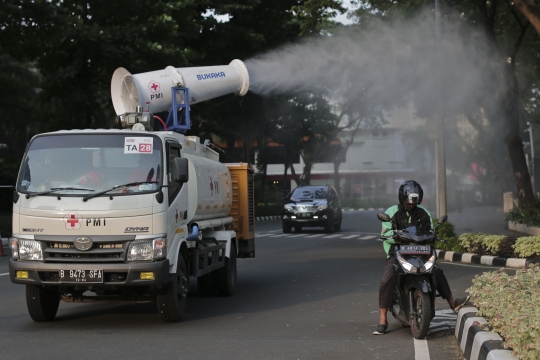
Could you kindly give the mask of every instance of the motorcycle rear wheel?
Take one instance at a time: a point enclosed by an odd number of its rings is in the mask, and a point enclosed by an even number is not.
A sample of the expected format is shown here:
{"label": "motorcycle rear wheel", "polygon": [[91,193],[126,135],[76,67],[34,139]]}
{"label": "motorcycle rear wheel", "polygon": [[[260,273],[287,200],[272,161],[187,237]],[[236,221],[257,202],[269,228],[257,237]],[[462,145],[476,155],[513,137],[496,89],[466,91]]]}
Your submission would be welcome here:
{"label": "motorcycle rear wheel", "polygon": [[425,293],[418,289],[415,289],[413,296],[413,310],[416,314],[411,321],[411,332],[414,338],[419,339],[424,339],[427,335],[429,328],[431,319],[432,307],[431,300],[429,294]]}

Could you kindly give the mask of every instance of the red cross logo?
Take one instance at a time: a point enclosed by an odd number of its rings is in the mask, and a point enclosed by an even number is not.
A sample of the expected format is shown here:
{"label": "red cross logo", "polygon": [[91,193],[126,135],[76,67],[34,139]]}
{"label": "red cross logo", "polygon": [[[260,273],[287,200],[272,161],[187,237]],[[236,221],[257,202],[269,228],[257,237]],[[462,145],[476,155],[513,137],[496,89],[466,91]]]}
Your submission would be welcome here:
{"label": "red cross logo", "polygon": [[152,93],[156,93],[160,91],[160,84],[158,82],[152,81],[151,81],[148,86],[151,89]]}
{"label": "red cross logo", "polygon": [[177,224],[179,216],[178,209],[177,207],[175,210],[175,221]]}
{"label": "red cross logo", "polygon": [[77,214],[78,213],[72,212],[65,217],[64,218],[65,225],[66,229],[71,230],[76,230],[80,229],[82,221],[82,217]]}

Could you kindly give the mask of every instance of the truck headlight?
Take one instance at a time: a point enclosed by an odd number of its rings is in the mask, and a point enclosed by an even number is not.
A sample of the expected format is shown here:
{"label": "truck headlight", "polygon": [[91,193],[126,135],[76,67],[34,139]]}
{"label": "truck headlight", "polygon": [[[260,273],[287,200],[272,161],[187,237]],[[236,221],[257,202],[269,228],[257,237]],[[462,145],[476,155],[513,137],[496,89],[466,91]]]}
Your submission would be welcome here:
{"label": "truck headlight", "polygon": [[153,239],[137,240],[131,242],[128,248],[127,261],[149,261],[166,257],[166,239],[162,238]]}
{"label": "truck headlight", "polygon": [[40,241],[14,238],[10,238],[11,247],[12,251],[12,258],[15,260],[43,260],[43,253]]}

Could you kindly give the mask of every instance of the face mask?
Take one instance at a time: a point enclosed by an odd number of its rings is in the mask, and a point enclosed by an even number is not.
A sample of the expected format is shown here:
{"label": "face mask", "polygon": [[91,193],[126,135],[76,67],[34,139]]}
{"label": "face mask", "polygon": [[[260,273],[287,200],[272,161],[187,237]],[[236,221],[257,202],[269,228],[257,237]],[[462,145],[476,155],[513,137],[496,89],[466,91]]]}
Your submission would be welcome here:
{"label": "face mask", "polygon": [[416,206],[416,204],[408,203],[403,205],[405,206],[404,207],[407,212],[409,212],[415,208]]}

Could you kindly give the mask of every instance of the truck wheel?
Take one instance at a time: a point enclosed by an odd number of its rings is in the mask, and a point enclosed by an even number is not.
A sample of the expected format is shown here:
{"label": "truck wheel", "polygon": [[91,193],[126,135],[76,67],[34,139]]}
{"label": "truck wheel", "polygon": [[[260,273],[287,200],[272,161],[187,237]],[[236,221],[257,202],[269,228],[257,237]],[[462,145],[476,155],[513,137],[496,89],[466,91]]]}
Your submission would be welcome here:
{"label": "truck wheel", "polygon": [[234,294],[236,285],[237,278],[236,259],[236,250],[234,246],[231,246],[230,257],[225,259],[225,266],[216,272],[216,281],[217,289],[219,294],[225,296],[231,296]]}
{"label": "truck wheel", "polygon": [[215,294],[217,290],[216,289],[214,272],[213,272],[197,277],[197,285],[199,293],[206,296],[210,296]]}
{"label": "truck wheel", "polygon": [[158,294],[157,299],[158,310],[160,313],[163,321],[168,322],[178,322],[184,314],[187,300],[188,285],[187,268],[184,259],[181,253],[179,253],[175,280],[164,286],[160,294]]}
{"label": "truck wheel", "polygon": [[337,232],[341,231],[341,227],[342,223],[340,221],[339,223],[334,225],[334,231]]}
{"label": "truck wheel", "polygon": [[26,300],[28,311],[32,319],[36,322],[43,322],[52,321],[55,317],[59,306],[60,298],[59,292],[53,288],[47,288],[43,286],[33,285],[26,285]]}

